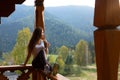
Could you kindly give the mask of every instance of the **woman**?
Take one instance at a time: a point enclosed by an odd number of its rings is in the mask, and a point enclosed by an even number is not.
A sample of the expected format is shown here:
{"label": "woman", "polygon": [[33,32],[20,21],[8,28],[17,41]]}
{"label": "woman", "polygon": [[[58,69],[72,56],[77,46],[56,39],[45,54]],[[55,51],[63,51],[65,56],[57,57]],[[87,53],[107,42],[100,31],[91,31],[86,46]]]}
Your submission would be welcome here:
{"label": "woman", "polygon": [[26,65],[28,61],[31,56],[32,53],[33,57],[32,65],[34,68],[38,68],[44,70],[44,67],[47,63],[46,56],[45,52],[46,54],[48,47],[49,46],[44,46],[44,43],[46,43],[46,45],[48,45],[48,44],[45,39],[44,35],[42,35],[43,33],[41,28],[39,27],[35,28],[35,29],[32,36],[28,45],[28,54],[24,63],[24,67]]}

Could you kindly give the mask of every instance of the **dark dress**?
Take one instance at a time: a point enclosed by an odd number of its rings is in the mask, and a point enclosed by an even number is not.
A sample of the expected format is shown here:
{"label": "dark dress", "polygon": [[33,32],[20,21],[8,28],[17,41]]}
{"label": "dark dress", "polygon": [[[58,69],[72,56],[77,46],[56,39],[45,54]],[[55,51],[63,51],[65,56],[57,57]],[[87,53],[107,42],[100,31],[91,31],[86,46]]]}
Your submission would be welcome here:
{"label": "dark dress", "polygon": [[44,70],[44,66],[45,66],[47,62],[45,58],[44,51],[42,50],[40,50],[37,56],[33,59],[32,64],[33,68]]}

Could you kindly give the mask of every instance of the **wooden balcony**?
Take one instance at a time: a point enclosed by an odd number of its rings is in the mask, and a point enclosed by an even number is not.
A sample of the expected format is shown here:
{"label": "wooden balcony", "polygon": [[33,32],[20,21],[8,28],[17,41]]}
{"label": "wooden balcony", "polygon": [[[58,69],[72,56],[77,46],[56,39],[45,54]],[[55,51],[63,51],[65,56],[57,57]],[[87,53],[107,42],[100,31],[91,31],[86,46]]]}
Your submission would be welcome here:
{"label": "wooden balcony", "polygon": [[5,75],[5,72],[10,72],[8,73],[12,72],[13,73],[18,72],[19,74],[16,73],[18,76],[16,80],[42,80],[40,77],[40,75],[50,78],[52,80],[58,80],[57,77],[47,74],[46,75],[43,71],[39,70],[36,70],[30,65],[23,66],[19,65],[11,65],[9,66],[0,66],[0,80],[9,80],[9,77]]}

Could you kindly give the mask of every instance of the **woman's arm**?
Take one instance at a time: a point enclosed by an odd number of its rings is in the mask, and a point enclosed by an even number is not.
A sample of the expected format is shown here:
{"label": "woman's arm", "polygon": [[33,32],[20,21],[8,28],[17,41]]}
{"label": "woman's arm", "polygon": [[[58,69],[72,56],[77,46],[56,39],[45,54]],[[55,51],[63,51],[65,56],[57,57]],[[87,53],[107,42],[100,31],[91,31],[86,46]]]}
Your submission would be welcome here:
{"label": "woman's arm", "polygon": [[48,43],[47,40],[44,40],[44,42],[46,54],[48,54],[48,48],[50,45],[49,41]]}
{"label": "woman's arm", "polygon": [[25,61],[23,65],[25,66],[26,65],[28,61],[31,56],[31,53],[28,53]]}

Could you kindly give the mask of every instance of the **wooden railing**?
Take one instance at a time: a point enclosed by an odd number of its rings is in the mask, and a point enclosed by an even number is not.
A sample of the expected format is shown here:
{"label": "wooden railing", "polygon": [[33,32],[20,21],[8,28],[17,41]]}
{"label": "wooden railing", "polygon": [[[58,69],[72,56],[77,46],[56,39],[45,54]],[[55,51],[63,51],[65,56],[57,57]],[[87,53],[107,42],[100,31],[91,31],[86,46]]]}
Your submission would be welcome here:
{"label": "wooden railing", "polygon": [[56,80],[58,79],[54,76],[47,74],[46,75],[43,71],[39,70],[36,70],[30,65],[23,66],[19,65],[12,65],[8,66],[0,66],[0,80],[9,80],[7,76],[6,77],[4,73],[7,72],[14,72],[14,74],[17,70],[19,73],[19,74],[16,80],[27,80],[31,78],[31,80],[43,80],[41,79],[40,78],[41,75],[49,78],[52,80]]}

